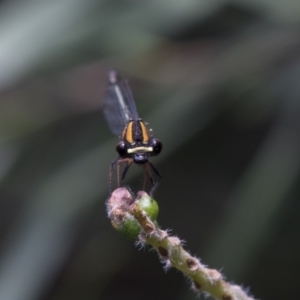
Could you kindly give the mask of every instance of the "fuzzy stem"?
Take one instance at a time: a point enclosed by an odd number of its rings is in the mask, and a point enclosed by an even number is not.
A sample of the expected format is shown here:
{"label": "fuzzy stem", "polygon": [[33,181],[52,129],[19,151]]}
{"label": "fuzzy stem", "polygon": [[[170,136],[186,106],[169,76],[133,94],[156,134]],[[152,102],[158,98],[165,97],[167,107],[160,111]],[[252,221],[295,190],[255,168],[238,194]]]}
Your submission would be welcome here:
{"label": "fuzzy stem", "polygon": [[[139,195],[136,201],[128,201],[129,196],[123,189],[118,189],[114,192],[122,190],[120,197],[125,200],[116,202],[121,203],[123,212],[120,224],[124,224],[127,220],[138,222],[139,226],[140,226],[139,243],[143,245],[147,244],[152,246],[157,252],[167,269],[173,267],[179,270],[191,280],[193,290],[198,293],[205,292],[217,299],[222,300],[255,300],[250,296],[239,286],[230,284],[225,282],[220,272],[216,270],[207,268],[196,258],[190,255],[182,246],[182,242],[178,237],[170,236],[167,232],[160,229],[155,221],[154,223],[143,208],[141,208],[138,201],[139,197],[151,197],[142,191]],[[108,213],[113,223],[114,221],[114,209],[110,210],[108,204]],[[120,212],[118,207],[117,211],[118,211],[117,217],[120,222]]]}

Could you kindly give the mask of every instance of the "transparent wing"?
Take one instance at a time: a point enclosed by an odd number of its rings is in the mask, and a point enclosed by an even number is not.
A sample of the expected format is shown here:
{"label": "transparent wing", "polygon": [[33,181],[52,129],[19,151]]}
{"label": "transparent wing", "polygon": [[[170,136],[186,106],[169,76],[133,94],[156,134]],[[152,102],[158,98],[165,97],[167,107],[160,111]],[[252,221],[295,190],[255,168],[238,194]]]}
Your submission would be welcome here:
{"label": "transparent wing", "polygon": [[109,84],[105,93],[104,99],[103,110],[104,114],[110,129],[115,135],[120,135],[124,128],[126,127],[129,120],[138,120],[138,115],[134,100],[129,86],[127,81],[121,81],[116,71],[113,70],[108,73]]}

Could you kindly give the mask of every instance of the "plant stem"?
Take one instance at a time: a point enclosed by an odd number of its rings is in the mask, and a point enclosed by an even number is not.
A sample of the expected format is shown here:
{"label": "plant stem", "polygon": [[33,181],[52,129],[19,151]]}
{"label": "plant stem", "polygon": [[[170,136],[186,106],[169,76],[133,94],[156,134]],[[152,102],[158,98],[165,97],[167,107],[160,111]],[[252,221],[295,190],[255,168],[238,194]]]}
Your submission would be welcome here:
{"label": "plant stem", "polygon": [[113,192],[112,196],[108,201],[108,214],[111,219],[113,224],[118,224],[116,229],[121,230],[125,226],[129,227],[123,232],[128,232],[132,228],[137,227],[129,225],[139,223],[140,229],[138,236],[138,244],[145,245],[151,245],[157,252],[165,266],[166,269],[173,267],[179,270],[190,279],[193,290],[197,293],[206,292],[216,299],[223,300],[255,300],[245,292],[240,286],[231,284],[226,282],[219,271],[208,268],[199,262],[200,260],[190,255],[182,246],[182,241],[177,237],[168,235],[168,232],[160,229],[156,221],[151,219],[147,213],[148,208],[144,209],[140,204],[140,200],[148,197],[151,204],[151,197],[144,192],[139,192],[136,200],[133,200],[129,192],[124,188],[119,188]]}

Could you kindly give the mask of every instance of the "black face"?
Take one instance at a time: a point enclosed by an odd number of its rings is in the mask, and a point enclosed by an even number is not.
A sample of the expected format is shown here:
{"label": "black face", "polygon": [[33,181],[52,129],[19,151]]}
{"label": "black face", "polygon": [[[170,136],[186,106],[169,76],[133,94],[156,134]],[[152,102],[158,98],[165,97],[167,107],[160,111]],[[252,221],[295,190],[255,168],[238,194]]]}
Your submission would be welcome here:
{"label": "black face", "polygon": [[134,162],[138,164],[142,164],[147,162],[148,160],[148,153],[134,153],[133,156]]}
{"label": "black face", "polygon": [[161,152],[162,148],[162,143],[157,139],[153,139],[152,137],[146,145],[140,142],[136,142],[134,145],[127,143],[124,141],[119,142],[116,148],[116,150],[121,158],[133,158],[134,162],[138,164],[142,164],[147,162],[149,156],[155,156],[159,154]]}
{"label": "black face", "polygon": [[146,163],[148,161],[149,153],[151,156],[151,151],[150,153],[145,150],[141,149],[142,150],[130,153],[128,152],[131,150],[133,150],[138,147],[140,148],[144,148],[143,146],[135,145],[128,145],[126,142],[123,141],[119,142],[116,148],[117,153],[118,153],[121,158],[131,158],[133,159],[135,163],[140,164]]}

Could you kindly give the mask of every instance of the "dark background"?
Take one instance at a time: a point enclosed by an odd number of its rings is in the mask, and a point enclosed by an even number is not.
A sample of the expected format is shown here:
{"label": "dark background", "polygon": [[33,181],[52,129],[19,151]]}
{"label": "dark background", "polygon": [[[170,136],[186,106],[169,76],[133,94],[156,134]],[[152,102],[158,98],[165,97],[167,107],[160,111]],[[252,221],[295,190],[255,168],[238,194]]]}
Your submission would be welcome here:
{"label": "dark background", "polygon": [[160,207],[159,223],[186,241],[186,248],[208,266],[222,271],[228,281],[243,285],[258,299],[296,299],[298,294],[300,258],[299,180],[300,162],[299,116],[300,72],[300,10],[298,1],[165,1],[109,0],[15,1],[0,2],[0,300],[129,299],[196,299],[186,280],[176,269],[165,272],[156,254],[148,249],[140,250],[113,229],[106,215],[105,201],[108,196],[108,172],[111,161],[116,157],[115,148],[118,138],[110,133],[102,114],[102,104],[107,70],[116,67],[130,82],[140,114],[164,145],[163,153],[152,161],[162,174],[163,180],[155,195]]}

